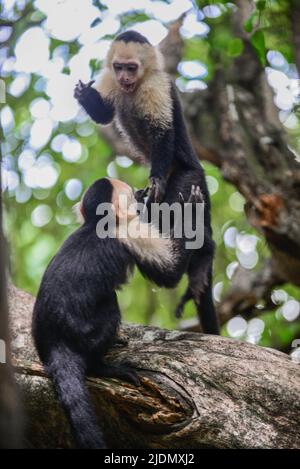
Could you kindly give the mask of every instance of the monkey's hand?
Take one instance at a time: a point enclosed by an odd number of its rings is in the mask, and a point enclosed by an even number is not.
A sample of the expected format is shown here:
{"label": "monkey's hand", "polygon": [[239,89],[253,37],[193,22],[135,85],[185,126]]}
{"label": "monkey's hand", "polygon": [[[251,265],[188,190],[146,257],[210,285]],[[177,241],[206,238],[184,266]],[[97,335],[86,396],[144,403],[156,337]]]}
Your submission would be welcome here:
{"label": "monkey's hand", "polygon": [[144,203],[144,199],[147,195],[149,191],[149,187],[144,188],[146,189],[142,189],[135,191],[134,195],[135,199],[138,203]]}
{"label": "monkey's hand", "polygon": [[160,203],[164,197],[166,189],[167,182],[166,179],[157,177],[150,177],[150,184],[149,201],[150,203],[154,202],[155,203]]}
{"label": "monkey's hand", "polygon": [[77,99],[80,104],[84,107],[89,104],[91,100],[93,101],[98,94],[96,90],[92,87],[93,82],[94,84],[94,80],[90,81],[89,83],[85,84],[80,80],[79,81],[76,85],[74,91],[74,98]]}

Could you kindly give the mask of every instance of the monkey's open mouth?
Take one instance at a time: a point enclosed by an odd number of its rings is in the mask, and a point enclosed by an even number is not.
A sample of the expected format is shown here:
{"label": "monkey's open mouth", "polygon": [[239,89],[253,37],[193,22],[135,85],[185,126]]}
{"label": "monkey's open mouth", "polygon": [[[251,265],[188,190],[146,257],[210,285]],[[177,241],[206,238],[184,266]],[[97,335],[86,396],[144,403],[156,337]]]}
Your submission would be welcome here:
{"label": "monkey's open mouth", "polygon": [[126,83],[121,83],[121,86],[122,90],[126,92],[127,93],[134,91],[135,87],[135,83],[128,84]]}

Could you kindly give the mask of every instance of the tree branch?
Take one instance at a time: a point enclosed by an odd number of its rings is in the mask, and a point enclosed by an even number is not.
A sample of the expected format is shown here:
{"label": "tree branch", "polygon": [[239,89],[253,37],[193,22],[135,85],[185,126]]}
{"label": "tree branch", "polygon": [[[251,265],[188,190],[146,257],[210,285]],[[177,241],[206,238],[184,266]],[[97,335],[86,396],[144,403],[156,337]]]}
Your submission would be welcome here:
{"label": "tree branch", "polygon": [[[113,363],[128,359],[138,370],[142,385],[138,388],[114,379],[91,379],[87,380],[106,439],[113,448],[246,448],[296,448],[300,446],[299,424],[300,414],[300,368],[288,356],[276,351],[221,337],[131,325],[124,325],[122,331],[129,339],[128,347],[114,347],[106,358]],[[63,412],[54,397],[52,388],[39,363],[32,345],[30,334],[31,313],[34,300],[30,295],[10,287],[10,310],[14,341],[14,361],[27,412],[28,424],[26,438],[31,446],[38,448],[72,447],[73,443]]]}

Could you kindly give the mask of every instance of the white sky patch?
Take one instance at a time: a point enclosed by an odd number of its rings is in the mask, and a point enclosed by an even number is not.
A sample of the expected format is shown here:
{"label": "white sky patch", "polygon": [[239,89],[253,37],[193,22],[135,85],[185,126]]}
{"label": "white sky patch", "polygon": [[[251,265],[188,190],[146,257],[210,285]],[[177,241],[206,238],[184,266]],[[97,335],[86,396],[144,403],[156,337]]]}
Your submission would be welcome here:
{"label": "white sky patch", "polygon": [[31,114],[34,119],[41,119],[46,118],[49,116],[50,108],[50,102],[43,98],[36,98],[31,102],[30,106],[30,110]]}
{"label": "white sky patch", "polygon": [[148,39],[151,44],[155,46],[159,44],[166,36],[168,32],[167,28],[162,25],[159,21],[153,20],[149,20],[144,22],[133,25],[130,29],[138,32],[142,34]]}
{"label": "white sky patch", "polygon": [[223,13],[218,5],[208,5],[204,7],[202,11],[203,11],[204,15],[209,18],[216,18],[218,17]]}
{"label": "white sky patch", "polygon": [[14,126],[14,116],[11,108],[7,105],[3,107],[1,111],[0,118],[1,125],[4,131],[8,131],[12,129]]}
{"label": "white sky patch", "polygon": [[244,234],[238,233],[236,237],[236,244],[239,250],[245,253],[249,253],[255,251],[258,239],[255,235]]}
{"label": "white sky patch", "polygon": [[193,92],[199,90],[203,90],[207,89],[208,86],[204,81],[200,80],[189,80],[186,84],[185,90],[188,91]]}
{"label": "white sky patch", "polygon": [[299,316],[300,312],[300,304],[297,300],[291,299],[286,302],[282,307],[282,314],[284,318],[288,321],[292,321],[296,320]]}
{"label": "white sky patch", "polygon": [[195,36],[206,37],[210,30],[210,28],[206,23],[202,22],[197,14],[194,11],[187,14],[183,22],[183,24],[180,30],[181,33],[183,37],[188,39],[193,37]]}
{"label": "white sky patch", "polygon": [[290,89],[284,88],[286,89],[282,89],[278,90],[277,94],[274,99],[274,101],[277,107],[282,110],[288,110],[292,109],[294,102],[294,98],[292,93]]}
{"label": "white sky patch", "polygon": [[14,70],[16,61],[15,57],[9,57],[3,62],[1,70],[1,74],[3,77],[6,76],[10,75]]}
{"label": "white sky patch", "polygon": [[207,177],[206,175],[206,180],[208,187],[208,188],[210,195],[214,195],[218,190],[219,188],[219,184],[216,178],[212,176],[208,175]]}
{"label": "white sky patch", "polygon": [[83,189],[83,185],[82,183],[79,179],[75,179],[75,178],[67,181],[65,184],[64,190],[66,195],[70,200],[74,200],[78,199],[81,194]]}
{"label": "white sky patch", "polygon": [[234,192],[229,198],[229,204],[232,209],[237,212],[243,212],[244,210],[245,199],[243,197],[239,192]]}
{"label": "white sky patch", "polygon": [[224,241],[224,242],[227,247],[234,248],[236,247],[236,240],[238,232],[238,230],[234,227],[229,227],[224,233],[223,237]]}
{"label": "white sky patch", "polygon": [[15,195],[16,201],[21,204],[24,203],[28,202],[30,199],[32,194],[32,190],[30,188],[23,184],[21,184],[16,188]]}
{"label": "white sky patch", "polygon": [[63,69],[65,65],[64,61],[62,57],[57,57],[53,59],[48,61],[46,65],[42,68],[41,73],[42,76],[49,79],[55,79],[55,78]]}
{"label": "white sky patch", "polygon": [[120,20],[109,15],[105,18],[98,24],[92,28],[87,29],[80,35],[79,40],[80,44],[89,45],[94,43],[100,39],[108,35],[114,35],[118,32],[121,25]]}
{"label": "white sky patch", "polygon": [[6,171],[5,180],[6,178],[5,184],[6,188],[10,191],[15,191],[19,184],[19,175],[15,171],[9,170],[11,171]]}
{"label": "white sky patch", "polygon": [[230,336],[234,338],[238,338],[243,336],[246,332],[247,328],[247,321],[241,317],[240,316],[236,316],[228,321],[226,328],[229,335]]}
{"label": "white sky patch", "polygon": [[131,159],[126,156],[118,156],[117,155],[116,160],[117,165],[123,168],[127,168],[131,166],[132,166],[133,162]]}
{"label": "white sky patch", "polygon": [[48,118],[38,119],[33,122],[30,133],[29,145],[35,149],[39,149],[46,145],[51,137],[53,128],[53,124],[52,120]]}
{"label": "white sky patch", "polygon": [[218,282],[213,288],[213,294],[215,301],[219,302],[221,301],[221,297],[223,288],[223,282]]}
{"label": "white sky patch", "polygon": [[19,73],[14,79],[10,85],[8,89],[8,92],[13,96],[17,98],[21,96],[28,88],[30,84],[31,78],[32,77],[28,74],[24,73]]}
{"label": "white sky patch", "polygon": [[59,153],[61,152],[64,144],[68,139],[69,137],[65,134],[59,134],[55,136],[51,142],[51,149],[56,152]]}
{"label": "white sky patch", "polygon": [[8,26],[2,26],[0,30],[0,42],[4,42],[8,40],[12,32],[12,27]]}
{"label": "white sky patch", "polygon": [[98,8],[92,4],[91,0],[63,0],[65,1],[57,0],[37,0],[36,3],[37,7],[47,15],[46,26],[52,36],[63,41],[71,41],[77,38],[85,29],[89,28],[92,22],[98,17],[100,12]]}
{"label": "white sky patch", "polygon": [[290,113],[287,118],[283,121],[283,124],[286,128],[291,129],[295,129],[298,127],[299,123],[297,116],[293,113]]}
{"label": "white sky patch", "polygon": [[65,161],[72,163],[76,162],[80,159],[82,152],[82,147],[80,143],[76,139],[72,138],[69,138],[63,143],[62,148],[62,154]]}
{"label": "white sky patch", "polygon": [[51,221],[53,214],[51,207],[45,204],[41,204],[32,211],[31,216],[31,221],[33,225],[37,227],[41,227],[46,225]]}
{"label": "white sky patch", "polygon": [[32,167],[35,163],[35,153],[33,150],[29,149],[24,149],[19,156],[18,161],[18,166],[21,171],[25,171]]}
{"label": "white sky patch", "polygon": [[286,69],[288,66],[288,64],[285,58],[281,52],[274,50],[269,50],[267,53],[267,58],[271,66],[278,69]]}
{"label": "white sky patch", "polygon": [[249,322],[248,321],[246,338],[247,342],[254,343],[252,344],[257,344],[261,338],[262,335],[265,327],[265,324],[263,320],[259,318],[253,318]]}
{"label": "white sky patch", "polygon": [[174,0],[172,3],[168,4],[162,1],[148,2],[147,1],[148,5],[146,9],[147,12],[154,15],[154,16],[161,21],[166,22],[174,21],[179,18],[182,14],[191,9],[191,0]]}
{"label": "white sky patch", "polygon": [[49,39],[42,28],[38,27],[34,27],[28,29],[22,34],[17,42],[15,49],[16,61],[15,66],[15,70],[18,71],[32,73],[37,73],[45,66],[46,66],[49,59],[49,46],[50,42]]}
{"label": "white sky patch", "polygon": [[75,118],[78,112],[79,108],[77,101],[73,98],[73,91],[77,80],[73,77],[65,74],[60,73],[47,82],[46,90],[46,94],[51,98],[52,106],[50,114],[52,119],[58,121],[65,121],[70,120]]}
{"label": "white sky patch", "polygon": [[249,269],[249,270],[254,268],[258,262],[259,258],[258,254],[256,251],[244,252],[238,249],[236,251],[236,255],[240,263],[245,269]]}
{"label": "white sky patch", "polygon": [[233,276],[239,264],[237,263],[239,262],[234,261],[227,265],[226,270],[226,274],[228,278],[228,279],[232,279]]}
{"label": "white sky patch", "polygon": [[286,291],[281,289],[277,289],[272,291],[271,298],[272,302],[277,305],[286,302],[288,299],[288,295]]}
{"label": "white sky patch", "polygon": [[107,167],[107,175],[112,178],[118,178],[118,173],[116,165],[114,162],[111,162]]}
{"label": "white sky patch", "polygon": [[47,189],[52,187],[56,184],[58,177],[58,172],[56,168],[51,164],[46,162],[40,161],[42,162],[38,162],[24,172],[24,183],[29,187],[33,189],[41,188],[42,189]]}
{"label": "white sky patch", "polygon": [[198,61],[183,61],[179,63],[178,68],[179,73],[182,75],[186,78],[202,78],[206,76],[208,72],[207,71],[207,67],[202,63]]}

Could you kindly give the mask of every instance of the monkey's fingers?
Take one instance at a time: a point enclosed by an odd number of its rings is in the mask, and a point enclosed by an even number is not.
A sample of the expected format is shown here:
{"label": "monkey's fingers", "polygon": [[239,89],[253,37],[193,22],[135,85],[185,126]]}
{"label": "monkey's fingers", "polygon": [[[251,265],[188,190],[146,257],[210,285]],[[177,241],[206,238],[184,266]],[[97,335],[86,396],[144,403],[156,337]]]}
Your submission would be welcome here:
{"label": "monkey's fingers", "polygon": [[184,198],[182,192],[179,192],[179,203],[184,204],[185,200],[184,202]]}
{"label": "monkey's fingers", "polygon": [[203,201],[203,195],[201,191],[200,186],[196,186],[195,194],[196,198],[196,202],[198,203],[202,203]]}

